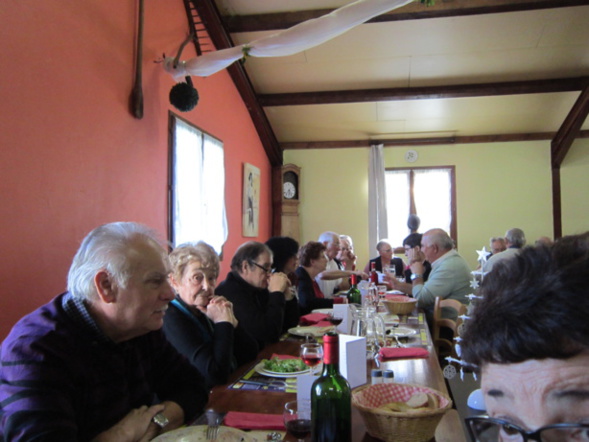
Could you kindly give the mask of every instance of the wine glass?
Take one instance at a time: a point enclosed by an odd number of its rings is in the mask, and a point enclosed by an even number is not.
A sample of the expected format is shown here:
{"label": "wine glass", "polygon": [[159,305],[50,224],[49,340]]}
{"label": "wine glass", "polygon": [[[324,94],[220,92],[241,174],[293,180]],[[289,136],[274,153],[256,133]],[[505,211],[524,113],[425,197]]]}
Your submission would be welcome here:
{"label": "wine glass", "polygon": [[327,318],[327,319],[330,323],[336,327],[334,331],[338,334],[337,327],[343,322],[343,318],[344,317],[336,315],[333,311],[328,313]]}
{"label": "wine glass", "polygon": [[298,442],[303,442],[306,437],[310,435],[311,431],[311,405],[309,400],[294,400],[296,401],[287,402],[284,407],[283,416],[285,426],[287,430],[292,436],[296,437]]}
{"label": "wine glass", "polygon": [[301,345],[300,355],[302,359],[305,364],[310,367],[311,374],[315,374],[314,372],[314,368],[319,365],[323,358],[323,348],[321,344],[317,343],[306,343]]}

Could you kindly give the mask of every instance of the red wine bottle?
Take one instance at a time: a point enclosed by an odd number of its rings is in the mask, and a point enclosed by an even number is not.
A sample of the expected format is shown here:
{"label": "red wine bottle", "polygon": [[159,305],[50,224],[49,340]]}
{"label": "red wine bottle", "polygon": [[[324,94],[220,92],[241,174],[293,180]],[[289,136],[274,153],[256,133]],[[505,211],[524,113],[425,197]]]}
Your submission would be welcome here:
{"label": "red wine bottle", "polygon": [[370,282],[376,284],[374,285],[378,285],[378,274],[375,267],[376,265],[376,263],[375,262],[371,262],[370,278]]}
{"label": "red wine bottle", "polygon": [[324,353],[324,361],[323,371],[319,378],[313,383],[311,391],[312,442],[351,442],[351,389],[349,383],[339,372],[339,348],[338,335],[334,333],[328,333],[323,337]]}
{"label": "red wine bottle", "polygon": [[347,293],[348,303],[350,304],[354,303],[355,304],[361,305],[362,300],[361,297],[361,293],[359,289],[357,287],[357,275],[353,273],[350,277],[351,281],[351,286]]}

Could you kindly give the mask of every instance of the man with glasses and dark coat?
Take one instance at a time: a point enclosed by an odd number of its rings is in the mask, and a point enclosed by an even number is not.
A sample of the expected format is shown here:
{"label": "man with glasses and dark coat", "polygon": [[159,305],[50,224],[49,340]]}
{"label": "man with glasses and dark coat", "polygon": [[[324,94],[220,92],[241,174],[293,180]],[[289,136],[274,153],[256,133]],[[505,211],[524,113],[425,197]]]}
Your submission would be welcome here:
{"label": "man with glasses and dark coat", "polygon": [[216,288],[215,293],[232,302],[235,316],[243,328],[256,339],[260,348],[270,343],[277,341],[287,326],[296,326],[298,322],[298,308],[297,301],[289,287],[290,282],[285,274],[280,272],[272,273],[273,254],[269,247],[262,243],[251,241],[239,246],[231,262],[231,270],[224,281]]}

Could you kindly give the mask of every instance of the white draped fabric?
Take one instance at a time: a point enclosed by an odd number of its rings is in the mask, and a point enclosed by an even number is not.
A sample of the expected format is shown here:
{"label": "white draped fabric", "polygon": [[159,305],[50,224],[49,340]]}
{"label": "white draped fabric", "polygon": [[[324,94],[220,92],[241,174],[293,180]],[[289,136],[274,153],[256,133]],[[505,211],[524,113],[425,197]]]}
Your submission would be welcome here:
{"label": "white draped fabric", "polygon": [[376,245],[379,240],[388,237],[388,232],[385,175],[385,169],[383,155],[383,144],[378,145],[372,145],[370,148],[369,173],[369,237],[370,251]]}
{"label": "white draped fabric", "polygon": [[224,69],[245,55],[257,57],[275,57],[292,55],[310,49],[338,36],[376,16],[410,3],[415,0],[359,0],[339,8],[326,15],[300,23],[290,28],[245,44],[230,48],[207,53],[189,60],[180,62],[174,67],[174,57],[167,57],[164,62],[164,69],[176,79],[190,75],[205,77]]}

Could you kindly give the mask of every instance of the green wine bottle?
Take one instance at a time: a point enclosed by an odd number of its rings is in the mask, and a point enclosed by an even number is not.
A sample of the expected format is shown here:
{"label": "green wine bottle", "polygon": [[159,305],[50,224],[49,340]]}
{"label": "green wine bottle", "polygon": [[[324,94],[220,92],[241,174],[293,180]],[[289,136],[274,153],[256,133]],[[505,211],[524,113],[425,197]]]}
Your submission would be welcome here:
{"label": "green wine bottle", "polygon": [[350,281],[351,286],[346,295],[348,300],[349,305],[350,304],[354,303],[355,304],[361,305],[361,293],[359,289],[357,287],[357,275],[353,273],[350,277],[351,283]]}
{"label": "green wine bottle", "polygon": [[331,332],[323,336],[324,352],[324,361],[323,371],[319,378],[312,384],[311,396],[312,442],[351,442],[351,389],[349,383],[339,372],[339,348],[338,335]]}

